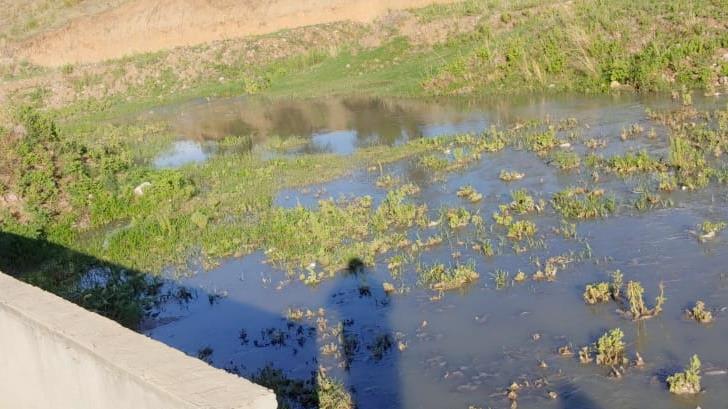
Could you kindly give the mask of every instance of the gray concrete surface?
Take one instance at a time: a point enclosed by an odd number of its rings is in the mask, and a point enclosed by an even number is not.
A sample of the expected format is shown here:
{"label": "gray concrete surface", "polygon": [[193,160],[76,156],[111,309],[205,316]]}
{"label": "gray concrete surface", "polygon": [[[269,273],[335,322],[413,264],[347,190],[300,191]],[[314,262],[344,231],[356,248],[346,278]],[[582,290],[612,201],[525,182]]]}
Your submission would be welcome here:
{"label": "gray concrete surface", "polygon": [[123,327],[112,321],[83,309],[54,295],[0,273],[0,408],[17,409],[71,409],[186,409],[195,408],[218,409],[273,409],[277,407],[275,395],[270,391],[244,379],[214,368],[199,360]]}

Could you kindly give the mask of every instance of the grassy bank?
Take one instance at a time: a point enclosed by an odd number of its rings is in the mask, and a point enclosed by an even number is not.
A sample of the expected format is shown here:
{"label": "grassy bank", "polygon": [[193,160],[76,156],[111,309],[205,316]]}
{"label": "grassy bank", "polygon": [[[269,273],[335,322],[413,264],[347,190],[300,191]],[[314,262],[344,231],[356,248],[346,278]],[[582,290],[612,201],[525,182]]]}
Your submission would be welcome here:
{"label": "grassy bank", "polygon": [[310,96],[353,93],[394,96],[501,94],[537,92],[642,92],[689,89],[701,89],[711,94],[728,86],[728,6],[724,0],[676,1],[610,1],[586,0],[577,2],[468,0],[450,5],[439,5],[392,15],[369,25],[344,23],[296,29],[246,40],[234,40],[131,57],[90,66],[68,66],[53,70],[22,65],[3,67],[10,102],[54,108],[64,118],[91,117],[95,120],[111,115],[198,96],[257,94],[281,96]]}

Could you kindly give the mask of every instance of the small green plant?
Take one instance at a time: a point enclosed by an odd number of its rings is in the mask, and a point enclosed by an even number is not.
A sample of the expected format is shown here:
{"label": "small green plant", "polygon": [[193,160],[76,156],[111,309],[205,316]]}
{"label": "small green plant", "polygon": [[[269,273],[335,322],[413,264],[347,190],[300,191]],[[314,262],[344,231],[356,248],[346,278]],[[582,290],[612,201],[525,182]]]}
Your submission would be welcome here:
{"label": "small green plant", "polygon": [[530,150],[539,153],[544,153],[549,150],[557,146],[559,143],[554,130],[551,129],[546,132],[528,135],[526,139],[526,144]]}
{"label": "small green plant", "polygon": [[465,199],[473,203],[480,201],[484,196],[476,190],[471,185],[467,185],[460,188],[457,192],[457,196]]}
{"label": "small green plant", "polygon": [[656,298],[656,302],[654,308],[647,308],[643,300],[644,290],[641,283],[634,281],[629,281],[627,285],[626,294],[629,305],[629,316],[634,320],[641,320],[651,318],[659,314],[666,299],[664,296],[664,287],[661,282],[659,286],[660,293]]}
{"label": "small green plant", "polygon": [[713,238],[720,232],[726,228],[726,223],[721,221],[722,222],[714,222],[707,220],[699,224],[700,234],[700,240],[708,240]]}
{"label": "small green plant", "polygon": [[496,287],[496,289],[502,289],[507,287],[508,285],[509,273],[503,270],[500,270],[500,269],[495,271],[492,275],[492,277],[495,283]]}
{"label": "small green plant", "polygon": [[327,375],[324,369],[319,369],[317,376],[317,389],[316,391],[318,403],[318,407],[321,409],[354,409],[355,407],[351,394],[347,391],[343,383]]}
{"label": "small green plant", "polygon": [[480,242],[473,246],[474,250],[479,250],[484,256],[489,257],[493,257],[495,254],[495,249],[490,239],[487,239]]}
{"label": "small green plant", "polygon": [[509,205],[508,208],[514,212],[519,214],[523,214],[535,211],[540,211],[543,207],[543,203],[537,203],[534,199],[528,192],[526,189],[519,189],[511,192],[511,198],[512,200]]}
{"label": "small green plant", "polygon": [[468,225],[471,220],[472,216],[468,210],[464,208],[456,208],[452,209],[448,209],[445,213],[445,217],[450,228],[453,229],[464,227]]}
{"label": "small green plant", "polygon": [[690,361],[689,367],[684,370],[686,371],[675,373],[667,378],[667,382],[669,386],[669,392],[676,394],[698,394],[701,390],[701,377],[700,375],[701,363],[697,355],[693,355]]}
{"label": "small green plant", "polygon": [[586,285],[585,291],[583,295],[583,298],[587,304],[592,304],[604,303],[609,302],[612,298],[612,294],[610,284],[605,282],[601,282],[597,283],[591,284]]}
{"label": "small green plant", "polygon": [[518,220],[508,226],[507,237],[513,240],[519,241],[534,236],[537,230],[536,225],[532,221],[524,220]]}
{"label": "small green plant", "polygon": [[556,165],[559,169],[564,170],[570,170],[578,168],[580,166],[581,162],[580,158],[578,154],[572,151],[558,150],[551,155],[550,162]]}
{"label": "small green plant", "polygon": [[517,172],[515,171],[501,170],[499,176],[500,179],[504,181],[509,182],[518,180],[522,179],[525,175],[524,173]]}
{"label": "small green plant", "polygon": [[492,217],[495,222],[500,225],[505,226],[510,226],[513,222],[513,218],[510,213],[509,206],[505,205],[499,205],[499,211],[493,213]]}
{"label": "small green plant", "polygon": [[421,267],[418,271],[420,284],[428,287],[433,290],[440,291],[445,291],[452,290],[464,287],[478,280],[479,275],[474,269],[473,265],[460,264],[453,268],[448,268],[443,264],[437,264],[427,267]]}
{"label": "small green plant", "polygon": [[571,187],[555,194],[552,201],[553,206],[566,218],[586,219],[590,218],[605,217],[616,210],[616,200],[611,196],[606,196],[602,190],[594,190],[590,191],[583,188]]}
{"label": "small green plant", "polygon": [[712,322],[713,318],[711,311],[707,309],[703,301],[698,300],[693,308],[688,310],[687,313],[690,318],[700,323],[705,324]]}
{"label": "small green plant", "polygon": [[597,353],[596,358],[596,363],[600,365],[611,366],[618,366],[626,364],[628,362],[625,356],[625,344],[623,340],[624,335],[621,329],[617,328],[606,333],[599,338],[596,345],[596,349]]}
{"label": "small green plant", "polygon": [[650,156],[646,151],[642,150],[636,154],[631,152],[621,156],[614,156],[607,161],[609,168],[613,171],[620,174],[629,174],[637,172],[658,172],[666,170],[666,166],[658,160]]}

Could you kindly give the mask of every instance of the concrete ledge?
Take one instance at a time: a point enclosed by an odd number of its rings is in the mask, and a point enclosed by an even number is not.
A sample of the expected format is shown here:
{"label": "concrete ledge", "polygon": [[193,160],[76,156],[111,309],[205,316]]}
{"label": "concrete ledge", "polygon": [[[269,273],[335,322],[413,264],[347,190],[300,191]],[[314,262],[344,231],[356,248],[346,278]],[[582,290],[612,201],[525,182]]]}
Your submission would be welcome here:
{"label": "concrete ledge", "polygon": [[127,329],[108,319],[85,310],[59,297],[0,273],[0,408],[44,409],[49,408],[100,409],[106,408],[133,409],[274,409],[278,406],[273,392],[251,382],[212,367],[179,351]]}

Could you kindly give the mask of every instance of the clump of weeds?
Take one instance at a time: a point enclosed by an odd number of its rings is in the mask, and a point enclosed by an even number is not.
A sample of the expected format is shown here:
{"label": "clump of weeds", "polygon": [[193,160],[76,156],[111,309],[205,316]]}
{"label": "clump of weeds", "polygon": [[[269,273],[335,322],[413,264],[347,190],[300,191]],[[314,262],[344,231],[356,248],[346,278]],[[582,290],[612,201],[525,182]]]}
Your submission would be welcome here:
{"label": "clump of weeds", "polygon": [[717,234],[726,228],[726,223],[721,221],[722,222],[714,222],[707,220],[704,221],[698,226],[700,231],[699,238],[702,241],[706,241],[715,238]]}
{"label": "clump of weeds", "polygon": [[686,313],[690,319],[692,319],[702,324],[706,324],[712,322],[713,320],[712,312],[708,309],[706,307],[703,301],[698,300],[693,308],[686,311]]}
{"label": "clump of weeds", "polygon": [[600,303],[606,303],[613,300],[618,301],[620,298],[623,282],[623,278],[622,274],[618,269],[612,273],[612,280],[610,283],[604,282],[600,282],[587,285],[583,294],[583,298],[587,304],[593,305]]}
{"label": "clump of weeds", "polygon": [[532,237],[536,234],[537,229],[535,223],[531,221],[527,220],[519,220],[513,223],[508,226],[507,238],[514,240],[519,241]]}
{"label": "clump of weeds", "polygon": [[473,186],[469,185],[460,188],[457,192],[457,196],[465,199],[473,203],[479,202],[483,197],[482,193],[477,192]]}
{"label": "clump of weeds", "polygon": [[501,170],[499,174],[499,178],[503,181],[508,182],[520,180],[524,178],[526,174],[515,171],[504,170],[506,169],[502,170]]}
{"label": "clump of weeds", "polygon": [[651,192],[647,190],[641,190],[638,197],[634,203],[634,207],[639,211],[644,211],[659,208],[667,208],[673,206],[673,202],[669,199],[663,199],[659,194]]}
{"label": "clump of weeds", "polygon": [[603,190],[588,190],[584,188],[574,187],[570,187],[555,194],[552,200],[553,207],[558,211],[566,218],[587,219],[592,218],[605,217],[612,213],[616,210],[616,201],[613,196],[606,196]]}
{"label": "clump of weeds", "polygon": [[599,338],[595,344],[582,347],[579,352],[579,358],[581,363],[586,364],[593,362],[595,360],[598,365],[606,366],[611,368],[611,375],[615,377],[621,377],[625,371],[625,366],[630,363],[626,356],[626,346],[623,340],[624,334],[621,329],[615,328],[605,333]]}
{"label": "clump of weeds", "polygon": [[620,133],[620,138],[624,141],[628,139],[633,138],[638,136],[644,132],[644,129],[640,124],[637,123],[633,124],[627,128],[623,128],[621,134]]}
{"label": "clump of weeds", "polygon": [[485,239],[473,245],[473,250],[480,251],[484,256],[488,257],[492,257],[496,255],[496,250],[491,240],[489,239]]}
{"label": "clump of weeds", "polygon": [[668,168],[661,161],[652,157],[644,150],[643,150],[635,154],[631,152],[621,156],[615,156],[607,160],[607,164],[610,170],[623,175],[638,172],[643,172],[647,173],[652,172],[661,172],[666,170]]}
{"label": "clump of weeds", "polygon": [[701,378],[700,374],[701,364],[699,357],[697,355],[693,355],[687,368],[682,372],[678,372],[668,377],[667,382],[671,393],[682,395],[687,394],[696,394],[701,392]]}
{"label": "clump of weeds", "polygon": [[509,273],[501,269],[497,270],[493,273],[491,275],[495,284],[497,290],[498,289],[499,290],[508,287]]}
{"label": "clump of weeds", "polygon": [[532,134],[527,136],[525,141],[528,149],[539,154],[543,154],[550,150],[559,145],[559,142],[553,129],[550,129],[544,132]]}
{"label": "clump of weeds", "polygon": [[467,226],[470,222],[472,218],[471,213],[467,209],[463,208],[453,208],[445,210],[444,217],[447,221],[448,225],[451,229],[455,229],[460,228]]}
{"label": "clump of weeds", "polygon": [[664,286],[660,282],[659,289],[660,293],[656,298],[655,306],[652,308],[647,308],[644,301],[644,289],[640,283],[635,281],[629,281],[626,290],[626,297],[629,304],[629,311],[623,311],[624,315],[635,321],[640,320],[648,319],[658,315],[662,311],[662,307],[666,299],[664,296]]}
{"label": "clump of weeds", "polygon": [[564,268],[575,259],[569,255],[560,255],[558,256],[553,256],[548,258],[543,265],[543,268],[540,260],[536,260],[537,271],[533,274],[532,278],[535,280],[555,281],[558,270]]}
{"label": "clump of weeds", "polygon": [[436,291],[447,291],[462,288],[478,280],[479,275],[474,269],[474,265],[470,264],[460,264],[450,269],[441,263],[430,266],[422,266],[418,268],[418,282],[422,285]]}
{"label": "clump of weeds", "polygon": [[561,170],[570,170],[575,169],[579,167],[581,163],[580,156],[576,152],[565,150],[558,150],[551,154],[549,162],[553,164]]}
{"label": "clump of weeds", "polygon": [[545,203],[542,200],[538,202],[530,195],[526,189],[519,189],[511,192],[511,197],[512,201],[508,204],[508,209],[519,214],[524,214],[535,211],[540,212],[545,207]]}
{"label": "clump of weeds", "polygon": [[561,235],[565,239],[577,239],[577,227],[576,223],[571,223],[565,220],[561,220],[560,227],[553,228],[554,233]]}
{"label": "clump of weeds", "polygon": [[377,179],[376,184],[377,187],[384,188],[388,189],[393,187],[401,181],[398,177],[391,174],[383,174]]}
{"label": "clump of weeds", "polygon": [[591,138],[585,141],[585,146],[589,149],[594,150],[606,147],[608,143],[606,139],[595,138]]}
{"label": "clump of weeds", "polygon": [[352,396],[346,389],[343,383],[327,375],[322,367],[318,372],[316,378],[316,383],[317,387],[316,394],[319,409],[354,409],[355,405]]}

